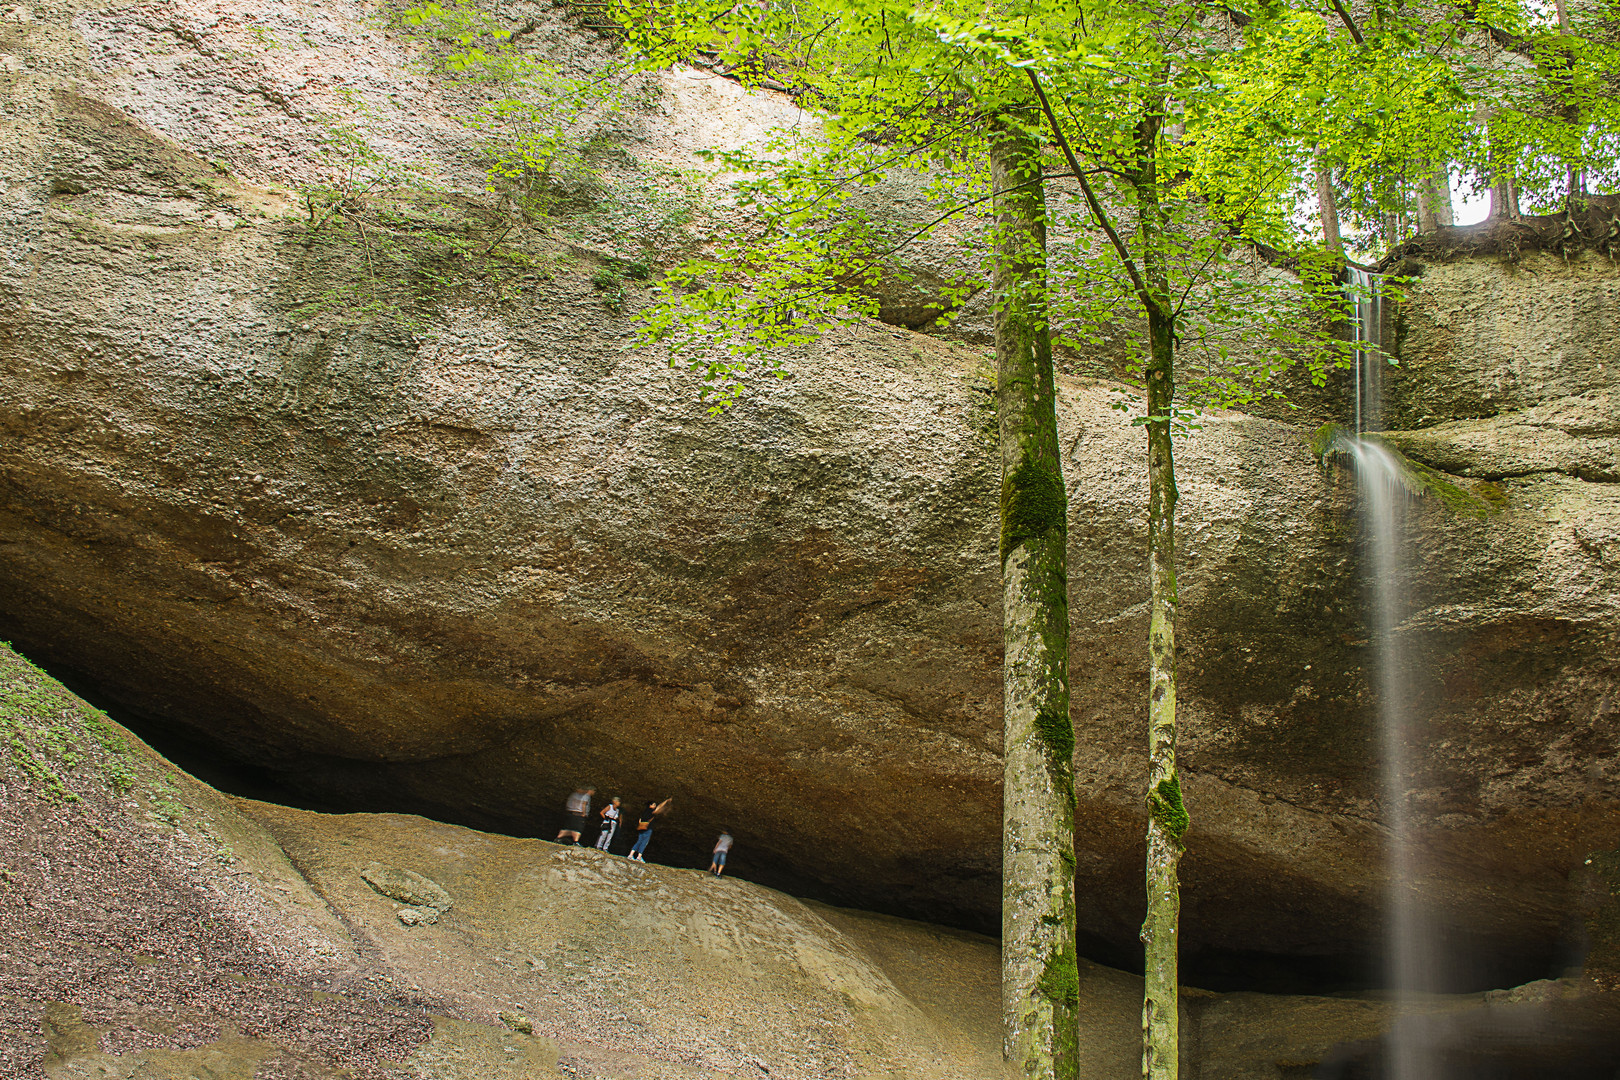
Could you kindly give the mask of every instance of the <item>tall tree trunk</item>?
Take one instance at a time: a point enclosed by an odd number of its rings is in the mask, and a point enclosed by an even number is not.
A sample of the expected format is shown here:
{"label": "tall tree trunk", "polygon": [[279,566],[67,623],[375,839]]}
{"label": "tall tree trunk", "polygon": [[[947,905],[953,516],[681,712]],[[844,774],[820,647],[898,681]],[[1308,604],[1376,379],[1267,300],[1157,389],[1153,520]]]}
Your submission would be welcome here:
{"label": "tall tree trunk", "polygon": [[1164,417],[1147,423],[1149,485],[1150,665],[1148,743],[1149,760],[1146,874],[1147,912],[1141,934],[1145,949],[1143,1076],[1154,1080],[1175,1080],[1179,1071],[1179,865],[1188,818],[1182,802],[1176,762],[1177,731],[1175,634],[1177,587],[1174,565],[1174,516],[1177,497],[1169,416],[1173,397],[1173,324],[1165,315],[1149,313],[1149,328],[1152,352],[1147,388],[1149,416]]}
{"label": "tall tree trunk", "polygon": [[1429,178],[1420,182],[1417,200],[1419,233],[1434,233],[1438,228],[1452,226],[1454,222],[1454,213],[1451,199],[1449,170],[1443,165],[1438,167]]}
{"label": "tall tree trunk", "polygon": [[1024,130],[1010,123],[994,122],[990,149],[997,225],[995,274],[997,393],[1002,479],[1000,508],[1004,601],[1004,742],[1003,973],[1004,1052],[1022,1078],[1070,1080],[1076,1076],[1078,976],[1075,946],[1073,732],[1069,713],[1066,501],[1055,415],[1055,387],[1047,312],[1044,197],[1039,146]]}
{"label": "tall tree trunk", "polygon": [[1450,184],[1451,178],[1448,166],[1443,164],[1437,168],[1431,183],[1434,193],[1434,199],[1432,204],[1436,227],[1452,227],[1455,223],[1455,215]]}
{"label": "tall tree trunk", "polygon": [[1316,171],[1316,183],[1320,217],[1323,229],[1325,246],[1329,254],[1343,258],[1343,245],[1340,230],[1340,226],[1329,166],[1318,156]]}
{"label": "tall tree trunk", "polygon": [[1486,136],[1492,143],[1487,152],[1487,165],[1492,183],[1490,190],[1491,203],[1489,217],[1493,219],[1514,220],[1519,217],[1518,193],[1512,170],[1512,161],[1510,156],[1503,153],[1491,137],[1496,133],[1489,125]]}
{"label": "tall tree trunk", "polygon": [[1147,830],[1146,871],[1147,912],[1140,935],[1144,945],[1143,1076],[1149,1080],[1176,1080],[1179,1069],[1179,865],[1188,818],[1182,802],[1176,764],[1177,733],[1175,632],[1177,589],[1174,562],[1174,519],[1177,496],[1172,449],[1175,325],[1163,254],[1165,221],[1156,178],[1156,134],[1150,120],[1138,136],[1138,175],[1136,184],[1150,345],[1147,367],[1148,553],[1150,582]]}
{"label": "tall tree trunk", "polygon": [[1490,190],[1491,200],[1490,217],[1494,219],[1515,220],[1519,217],[1518,194],[1515,182],[1511,176],[1503,176],[1492,185]]}

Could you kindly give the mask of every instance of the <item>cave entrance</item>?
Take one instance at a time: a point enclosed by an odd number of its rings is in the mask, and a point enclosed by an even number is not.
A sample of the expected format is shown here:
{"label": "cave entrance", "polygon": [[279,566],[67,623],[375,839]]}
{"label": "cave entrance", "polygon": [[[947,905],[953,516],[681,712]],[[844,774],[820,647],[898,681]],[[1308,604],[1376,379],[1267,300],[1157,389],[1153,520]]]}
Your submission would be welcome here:
{"label": "cave entrance", "polygon": [[[297,782],[297,770],[246,760],[218,741],[207,739],[177,720],[126,707],[84,672],[58,665],[42,666],[59,682],[133,732],[167,760],[225,794],[321,813],[403,813],[505,835],[552,839],[562,813],[539,820],[532,831],[513,831],[510,822],[473,819],[445,806],[429,806],[373,785],[362,798]],[[1368,942],[1362,950],[1326,955],[1295,955],[1265,951],[1195,946],[1196,927],[1189,927],[1180,967],[1184,984],[1219,993],[1246,992],[1294,995],[1343,995],[1375,993],[1385,989],[1378,942]],[[1514,950],[1484,939],[1450,942],[1446,954],[1462,958],[1428,989],[1444,994],[1476,993],[1559,977],[1582,960],[1572,934],[1562,940]],[[791,872],[748,866],[747,879],[789,894],[846,907],[855,906],[829,892],[825,884]],[[1082,931],[1078,943],[1081,957],[1124,972],[1141,972],[1141,949]],[[659,836],[664,847],[652,860],[673,865],[693,865],[692,853],[669,830]]]}

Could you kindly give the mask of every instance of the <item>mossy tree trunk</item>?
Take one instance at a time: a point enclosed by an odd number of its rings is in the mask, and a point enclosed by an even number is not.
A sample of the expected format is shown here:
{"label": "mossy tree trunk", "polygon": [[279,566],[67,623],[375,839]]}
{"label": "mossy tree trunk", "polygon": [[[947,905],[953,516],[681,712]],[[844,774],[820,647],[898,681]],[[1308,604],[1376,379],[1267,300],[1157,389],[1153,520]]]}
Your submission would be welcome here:
{"label": "mossy tree trunk", "polygon": [[1025,1078],[1068,1080],[1076,1075],[1078,976],[1074,941],[1073,732],[1069,715],[1066,502],[1055,413],[1055,387],[1046,300],[1045,211],[1039,144],[1014,121],[1003,119],[993,123],[991,149],[997,235],[995,276],[998,421],[1002,472],[1001,530],[1004,600],[1004,742],[1003,971],[1004,1052]]}
{"label": "mossy tree trunk", "polygon": [[1154,1080],[1176,1080],[1179,1064],[1179,864],[1188,817],[1182,802],[1176,764],[1175,659],[1176,581],[1174,566],[1174,516],[1177,497],[1172,450],[1176,308],[1169,286],[1167,264],[1171,249],[1157,175],[1159,143],[1169,104],[1167,95],[1146,96],[1135,134],[1135,167],[1126,179],[1135,191],[1140,259],[1136,258],[1089,181],[1035,72],[1026,70],[1055,141],[1062,150],[1097,225],[1104,231],[1148,316],[1149,353],[1145,367],[1149,488],[1150,656],[1146,880],[1147,910],[1141,933],[1145,948],[1143,1027],[1143,1075]]}
{"label": "mossy tree trunk", "polygon": [[1143,1075],[1150,1080],[1176,1080],[1179,1063],[1179,866],[1188,819],[1182,803],[1176,761],[1177,738],[1175,629],[1177,604],[1174,533],[1177,492],[1173,463],[1172,424],[1174,401],[1175,318],[1163,259],[1165,223],[1156,176],[1159,113],[1152,109],[1138,130],[1137,205],[1142,246],[1142,273],[1148,317],[1149,354],[1145,372],[1147,397],[1148,555],[1150,581],[1148,753],[1146,876],[1147,911],[1140,936],[1145,946],[1143,1028]]}

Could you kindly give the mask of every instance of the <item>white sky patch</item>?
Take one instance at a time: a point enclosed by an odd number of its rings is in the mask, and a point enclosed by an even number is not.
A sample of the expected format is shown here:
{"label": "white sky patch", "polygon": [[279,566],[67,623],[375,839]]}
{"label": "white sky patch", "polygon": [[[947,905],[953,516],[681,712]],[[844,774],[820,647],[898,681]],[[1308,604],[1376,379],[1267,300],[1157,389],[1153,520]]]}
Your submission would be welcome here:
{"label": "white sky patch", "polygon": [[1451,175],[1451,184],[1454,224],[1460,226],[1477,224],[1485,220],[1490,211],[1490,198],[1488,192],[1474,193],[1470,183],[1457,173]]}

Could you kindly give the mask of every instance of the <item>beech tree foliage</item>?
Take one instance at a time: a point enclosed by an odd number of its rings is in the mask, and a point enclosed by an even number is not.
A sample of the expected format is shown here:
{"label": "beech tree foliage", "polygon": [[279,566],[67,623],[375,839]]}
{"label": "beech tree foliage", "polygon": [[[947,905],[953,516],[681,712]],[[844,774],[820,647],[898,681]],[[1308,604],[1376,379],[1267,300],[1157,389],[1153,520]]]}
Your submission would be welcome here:
{"label": "beech tree foliage", "polygon": [[1448,2],[1425,4],[1379,2],[1366,8],[1334,4],[1332,17],[1302,10],[1255,23],[1245,33],[1257,48],[1232,56],[1223,75],[1237,90],[1228,101],[1225,146],[1212,146],[1208,168],[1292,174],[1292,183],[1245,227],[1251,236],[1279,246],[1299,245],[1298,210],[1319,166],[1328,169],[1334,208],[1368,254],[1390,249],[1417,231],[1448,225],[1451,184],[1476,194],[1492,193],[1496,217],[1581,210],[1586,197],[1616,190],[1620,173],[1620,17],[1595,5],[1567,15],[1562,4]]}
{"label": "beech tree foliage", "polygon": [[[669,274],[643,331],[701,366],[720,410],[744,389],[748,376],[781,369],[780,345],[800,344],[836,325],[875,313],[872,291],[893,253],[911,239],[862,212],[861,193],[897,169],[928,169],[940,226],[1008,193],[1008,168],[986,177],[992,132],[1030,146],[1025,184],[1053,185],[1039,215],[1062,236],[1022,284],[998,287],[998,326],[1021,295],[1042,297],[1044,331],[1082,349],[1122,322],[1145,327],[1122,372],[1138,388],[1150,486],[1149,778],[1144,798],[1148,836],[1144,1071],[1155,1078],[1176,1075],[1178,866],[1188,822],[1175,761],[1175,492],[1172,433],[1195,425],[1198,409],[1246,402],[1270,390],[1271,376],[1302,359],[1320,369],[1333,353],[1305,347],[1309,294],[1264,268],[1240,232],[1245,213],[1285,187],[1292,175],[1281,171],[1256,186],[1245,171],[1202,169],[1207,125],[1223,121],[1221,68],[1245,48],[1236,18],[1190,5],[1177,9],[1082,3],[1023,4],[1005,16],[837,0],[812,7],[652,6],[625,17],[650,52],[705,46],[734,69],[788,81],[822,121],[810,133],[718,161],[736,173],[740,216],[732,233]],[[1030,943],[1004,932],[1004,980],[1009,1054],[1028,1076],[1072,1075],[1072,1036],[1059,1030],[1029,1044],[1017,1003],[1057,998],[1071,1008],[1051,1010],[1049,1024],[1072,1023],[1072,901],[1060,936],[1042,942],[1046,964],[1014,970]],[[1008,806],[1021,805],[1032,772],[1014,776],[1013,714],[1049,715],[1050,707],[1019,700],[1011,672],[1018,592],[1003,561],[1008,591]],[[1003,400],[1003,530],[1042,470],[1011,445]],[[992,231],[977,259],[964,259],[964,288],[980,280],[1007,238]],[[1067,603],[1058,592],[1032,620],[1050,628]],[[1237,353],[1228,346],[1237,334],[1271,340],[1271,347]],[[1181,400],[1177,398],[1177,349],[1189,356]],[[1061,462],[1047,469],[1061,506]],[[1008,861],[1009,900],[1024,885]],[[1007,851],[1020,848],[1009,810]],[[699,32],[674,48],[684,26]],[[1068,732],[1066,686],[1061,727]]]}
{"label": "beech tree foliage", "polygon": [[[792,92],[814,119],[768,145],[710,156],[734,178],[734,204],[701,254],[668,268],[641,331],[700,372],[713,410],[724,411],[759,377],[783,373],[788,347],[876,313],[878,285],[905,270],[897,254],[927,231],[950,228],[965,240],[957,291],[992,286],[996,304],[1007,669],[1007,909],[1003,942],[1006,1053],[1026,1077],[1072,1077],[1077,983],[1073,920],[1072,733],[1068,718],[1065,494],[1055,436],[1053,344],[1083,351],[1128,330],[1120,406],[1144,432],[1149,587],[1143,1076],[1166,1080],[1178,1074],[1179,863],[1190,824],[1176,759],[1175,437],[1196,428],[1201,412],[1276,395],[1275,376],[1301,363],[1316,383],[1347,360],[1337,241],[1341,208],[1360,252],[1393,246],[1421,220],[1436,228],[1454,173],[1496,193],[1504,214],[1527,205],[1568,208],[1615,182],[1617,73],[1613,20],[1554,18],[1518,0],[1373,0],[1370,6],[1255,0],[1220,6],[1174,0],[1024,0],[999,6],[891,0],[614,0],[628,62],[650,67],[700,56],[714,69]],[[487,122],[513,146],[512,170],[550,169],[562,144],[547,141],[553,114],[495,105]],[[923,186],[936,210],[927,221],[904,226],[871,211],[873,188],[902,173]],[[497,49],[459,53],[469,67],[504,65],[514,32]],[[416,9],[450,27],[446,9]]]}

